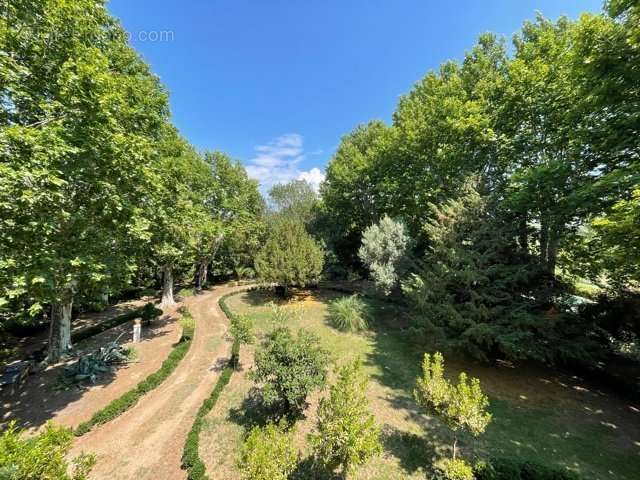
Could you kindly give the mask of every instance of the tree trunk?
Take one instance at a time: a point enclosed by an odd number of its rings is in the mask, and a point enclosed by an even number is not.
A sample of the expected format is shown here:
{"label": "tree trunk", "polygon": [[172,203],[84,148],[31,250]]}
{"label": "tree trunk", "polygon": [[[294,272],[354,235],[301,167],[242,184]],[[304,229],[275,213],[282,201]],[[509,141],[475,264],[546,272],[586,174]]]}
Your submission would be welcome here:
{"label": "tree trunk", "polygon": [[555,272],[557,260],[557,256],[559,243],[559,235],[556,230],[552,230],[550,233],[547,250],[547,270],[549,274],[553,277],[555,277]]}
{"label": "tree trunk", "polygon": [[174,299],[173,292],[173,278],[172,267],[167,265],[163,269],[163,282],[162,297],[160,305],[161,308],[165,308],[174,306],[176,304]]}
{"label": "tree trunk", "polygon": [[456,458],[457,452],[457,444],[458,438],[457,440],[457,435],[454,435],[453,450],[453,460],[457,459]]}
{"label": "tree trunk", "polygon": [[49,339],[48,348],[47,363],[51,364],[58,363],[66,352],[72,347],[71,340],[71,316],[73,301],[73,294],[69,292],[62,301],[53,303],[51,307],[51,318]]}
{"label": "tree trunk", "polygon": [[108,288],[104,288],[101,293],[101,302],[104,303],[105,306],[108,306],[109,302],[109,292]]}
{"label": "tree trunk", "polygon": [[523,217],[520,221],[519,230],[519,244],[524,253],[528,253],[529,248],[528,243],[528,228],[527,215],[528,214],[524,213]]}
{"label": "tree trunk", "polygon": [[198,266],[195,278],[195,288],[196,292],[201,292],[206,282],[207,274],[207,266],[206,262],[201,262]]}
{"label": "tree trunk", "polygon": [[549,238],[549,227],[548,222],[543,213],[541,216],[540,233],[539,239],[540,243],[540,249],[539,256],[540,260],[543,264],[547,263],[548,248]]}

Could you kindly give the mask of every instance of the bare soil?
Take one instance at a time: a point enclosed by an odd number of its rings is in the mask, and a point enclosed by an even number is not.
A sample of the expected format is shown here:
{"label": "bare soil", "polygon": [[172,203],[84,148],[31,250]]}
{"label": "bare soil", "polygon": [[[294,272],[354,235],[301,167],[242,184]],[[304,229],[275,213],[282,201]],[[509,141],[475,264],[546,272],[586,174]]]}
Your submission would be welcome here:
{"label": "bare soil", "polygon": [[97,428],[76,441],[71,457],[83,451],[96,454],[97,462],[90,476],[95,479],[181,479],[187,476],[180,466],[184,442],[200,405],[210,393],[221,370],[229,356],[231,344],[226,340],[228,320],[218,306],[218,299],[227,293],[248,288],[219,286],[205,293],[189,298],[183,304],[191,311],[196,323],[195,335],[189,351],[178,367],[164,383],[141,399],[137,405],[114,420]]}

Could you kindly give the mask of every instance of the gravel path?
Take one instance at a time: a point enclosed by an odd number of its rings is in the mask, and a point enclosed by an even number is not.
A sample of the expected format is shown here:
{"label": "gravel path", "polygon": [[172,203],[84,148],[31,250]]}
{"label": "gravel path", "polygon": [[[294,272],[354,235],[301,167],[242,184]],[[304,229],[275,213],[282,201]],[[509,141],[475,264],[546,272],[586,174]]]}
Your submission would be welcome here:
{"label": "gravel path", "polygon": [[159,387],[142,398],[136,406],[119,417],[76,440],[72,454],[82,451],[95,454],[97,462],[89,478],[96,479],[178,480],[187,477],[180,467],[183,445],[196,413],[203,401],[211,392],[225,359],[229,357],[231,347],[225,336],[229,321],[218,306],[218,299],[227,293],[244,290],[246,286],[235,287],[219,286],[203,294],[187,299],[184,303],[191,312],[196,322],[195,337],[187,355],[168,379]]}

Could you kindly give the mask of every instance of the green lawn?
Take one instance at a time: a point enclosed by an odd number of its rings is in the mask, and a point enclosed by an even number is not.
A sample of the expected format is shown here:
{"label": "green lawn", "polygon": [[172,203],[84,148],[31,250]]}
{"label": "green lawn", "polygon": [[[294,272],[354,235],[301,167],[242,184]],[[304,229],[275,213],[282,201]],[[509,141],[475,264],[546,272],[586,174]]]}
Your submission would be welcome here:
{"label": "green lawn", "polygon": [[[484,436],[475,442],[466,438],[462,449],[468,458],[482,458],[488,455],[514,456],[566,467],[581,473],[586,479],[634,480],[640,471],[640,411],[617,398],[591,389],[579,381],[545,369],[507,365],[490,367],[445,357],[448,372],[454,376],[462,369],[479,378],[490,399],[494,419]],[[346,334],[335,330],[326,322],[326,302],[340,295],[329,290],[299,296],[287,306],[300,312],[299,318],[292,321],[291,328],[305,328],[316,333],[325,347],[331,351],[337,363],[342,364],[358,356],[363,359],[371,379],[368,392],[372,410],[383,429],[385,453],[360,468],[354,478],[377,479],[424,478],[429,466],[437,456],[448,454],[449,434],[438,420],[422,414],[414,402],[411,393],[419,368],[421,352],[412,350],[397,325],[402,324],[402,313],[389,304],[371,302],[376,315],[369,332],[362,334]],[[243,371],[235,375],[214,410],[207,416],[201,439],[201,456],[216,479],[237,479],[238,475],[234,462],[243,433],[259,419],[255,401],[251,395],[252,383],[245,376],[253,361],[253,347],[246,347],[241,353]],[[259,339],[270,329],[270,294],[262,291],[240,293],[226,301],[234,312],[250,315],[255,321]],[[296,437],[301,451],[306,449],[305,435],[312,430],[319,394],[311,398],[305,419],[298,423]]]}

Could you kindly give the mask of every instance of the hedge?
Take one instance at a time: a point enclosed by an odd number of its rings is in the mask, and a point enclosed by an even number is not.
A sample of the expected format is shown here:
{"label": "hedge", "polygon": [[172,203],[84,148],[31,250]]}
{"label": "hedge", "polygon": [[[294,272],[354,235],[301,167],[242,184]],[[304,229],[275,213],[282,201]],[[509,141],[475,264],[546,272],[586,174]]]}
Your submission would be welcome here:
{"label": "hedge", "polygon": [[174,371],[189,349],[194,332],[188,331],[183,331],[181,339],[174,347],[159,369],[148,376],[135,387],[122,395],[94,414],[89,420],[82,423],[74,430],[74,436],[81,436],[89,432],[96,426],[109,422],[137,404],[140,398],[157,387]]}
{"label": "hedge", "polygon": [[[210,478],[206,474],[206,468],[199,455],[199,437],[205,417],[213,408],[217,402],[223,390],[229,382],[237,364],[239,357],[240,346],[239,342],[234,342],[232,346],[231,357],[221,374],[209,397],[203,402],[196,415],[194,422],[185,442],[182,459],[182,468],[187,470],[187,480],[207,480]],[[218,302],[221,309],[227,318],[231,319],[233,314],[226,304],[225,299],[239,292],[232,292],[221,297]]]}

